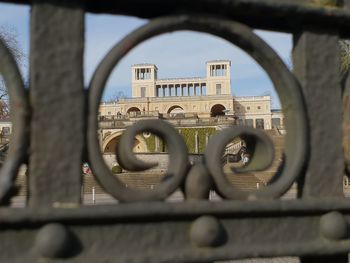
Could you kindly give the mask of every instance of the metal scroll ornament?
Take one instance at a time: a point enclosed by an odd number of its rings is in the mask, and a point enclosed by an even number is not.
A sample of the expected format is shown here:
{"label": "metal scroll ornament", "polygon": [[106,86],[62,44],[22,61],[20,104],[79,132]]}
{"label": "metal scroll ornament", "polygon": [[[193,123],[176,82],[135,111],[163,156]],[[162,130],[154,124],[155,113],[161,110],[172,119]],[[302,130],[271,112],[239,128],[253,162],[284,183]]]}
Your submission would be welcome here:
{"label": "metal scroll ornament", "polygon": [[[89,157],[94,174],[105,190],[119,200],[127,202],[165,199],[174,191],[182,186],[188,171],[188,164],[187,151],[183,141],[175,129],[165,122],[150,120],[140,122],[130,127],[122,138],[118,149],[119,161],[125,168],[135,171],[143,170],[151,167],[156,164],[146,164],[136,159],[132,152],[133,137],[142,132],[151,132],[161,137],[168,144],[170,159],[166,179],[156,190],[146,191],[128,189],[117,179],[113,176],[101,157],[99,145],[96,133],[98,127],[97,116],[98,109],[104,87],[113,69],[128,52],[139,44],[148,39],[164,33],[181,30],[190,30],[209,33],[227,40],[242,49],[254,59],[264,69],[271,79],[279,95],[285,117],[285,124],[287,131],[284,159],[272,182],[268,187],[249,193],[239,191],[229,184],[223,173],[220,160],[226,144],[235,137],[239,136],[246,139],[250,148],[255,151],[251,161],[244,171],[261,170],[266,169],[271,163],[274,156],[273,145],[266,135],[259,131],[246,127],[234,127],[220,132],[209,141],[205,157],[205,166],[214,182],[215,188],[225,199],[243,199],[276,198],[285,193],[302,172],[307,150],[307,129],[304,103],[299,85],[294,76],[275,52],[247,26],[233,21],[203,16],[176,16],[155,19],[131,33],[111,49],[99,65],[95,72],[90,84],[89,95],[89,108],[88,141]],[[241,169],[235,172],[244,172]]]}
{"label": "metal scroll ornament", "polygon": [[6,205],[9,201],[10,197],[16,194],[15,181],[19,167],[23,162],[27,153],[28,137],[28,102],[22,78],[14,57],[1,38],[0,39],[0,75],[3,79],[8,91],[11,112],[12,130],[10,141],[11,142],[6,159],[0,171],[0,205]]}

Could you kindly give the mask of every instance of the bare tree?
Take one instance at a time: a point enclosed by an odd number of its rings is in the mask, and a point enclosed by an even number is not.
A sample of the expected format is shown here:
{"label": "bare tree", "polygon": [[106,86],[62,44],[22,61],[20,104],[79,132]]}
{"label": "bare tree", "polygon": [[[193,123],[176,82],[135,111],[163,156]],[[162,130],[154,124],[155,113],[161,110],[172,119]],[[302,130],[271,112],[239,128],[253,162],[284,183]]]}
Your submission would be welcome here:
{"label": "bare tree", "polygon": [[[1,25],[0,28],[0,38],[8,48],[9,48],[15,59],[19,65],[23,65],[24,61],[24,56],[25,56],[23,51],[20,47],[18,40],[18,36],[17,31],[13,28],[9,26],[5,25]],[[3,78],[0,72],[0,119],[6,118],[9,117],[10,112],[8,100],[8,92]]]}
{"label": "bare tree", "polygon": [[105,101],[104,102],[110,103],[108,102],[116,102],[120,100],[121,99],[127,98],[126,97],[126,96],[123,91],[117,91],[115,92],[111,95],[107,97],[107,98],[103,100]]}

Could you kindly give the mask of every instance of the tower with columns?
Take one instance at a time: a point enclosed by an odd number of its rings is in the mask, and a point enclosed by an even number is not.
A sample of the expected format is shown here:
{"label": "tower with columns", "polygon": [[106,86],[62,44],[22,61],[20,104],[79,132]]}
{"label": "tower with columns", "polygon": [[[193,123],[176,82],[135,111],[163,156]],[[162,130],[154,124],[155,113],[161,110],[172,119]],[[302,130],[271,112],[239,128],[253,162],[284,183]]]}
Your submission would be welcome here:
{"label": "tower with columns", "polygon": [[157,76],[158,69],[156,65],[152,64],[138,64],[132,66],[132,98],[155,97],[186,97],[214,95],[214,96],[231,95],[231,61],[227,60],[215,60],[213,61],[208,61],[206,67],[207,76],[203,78],[186,78],[164,79],[158,79]]}
{"label": "tower with columns", "polygon": [[132,96],[133,98],[152,97],[156,97],[156,92],[155,85],[157,78],[157,74],[158,68],[153,64],[137,64],[132,66]]}
{"label": "tower with columns", "polygon": [[166,79],[157,79],[157,72],[158,70],[155,64],[138,64],[132,66],[132,98],[153,97],[187,97],[213,95],[216,96],[227,95],[231,95],[231,81],[230,77],[231,63],[229,60],[216,60],[207,62],[206,67],[207,76],[205,77],[184,78]]}
{"label": "tower with columns", "polygon": [[214,61],[208,61],[206,66],[207,70],[207,95],[231,95],[231,78],[230,74],[231,68],[231,62],[228,60],[216,60]]}

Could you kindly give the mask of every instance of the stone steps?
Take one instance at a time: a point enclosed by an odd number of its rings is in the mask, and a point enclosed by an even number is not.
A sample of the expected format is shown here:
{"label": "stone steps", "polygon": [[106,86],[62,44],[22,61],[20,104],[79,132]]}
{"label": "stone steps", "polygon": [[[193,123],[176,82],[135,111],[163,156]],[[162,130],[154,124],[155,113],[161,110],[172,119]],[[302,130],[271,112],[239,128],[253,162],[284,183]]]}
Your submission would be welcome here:
{"label": "stone steps", "polygon": [[[284,136],[276,135],[276,131],[267,131],[267,133],[271,138],[275,146],[275,159],[271,167],[262,172],[253,172],[242,174],[234,174],[227,172],[230,170],[225,170],[227,177],[231,184],[244,191],[251,191],[256,189],[258,184],[262,186],[268,184],[278,167],[280,163],[284,147]],[[141,189],[152,189],[161,182],[163,175],[152,173],[122,173],[117,176],[129,187]],[[104,193],[104,191],[92,175],[83,175],[83,188],[84,194],[91,194],[94,186],[95,189],[95,194]],[[18,176],[16,183],[20,187],[19,191],[19,195],[22,196],[26,195],[26,176],[23,174]]]}
{"label": "stone steps", "polygon": [[[272,164],[267,170],[260,172],[253,172],[253,173],[259,180],[263,182],[263,184],[267,185],[275,173],[279,166],[281,162],[284,149],[284,136],[278,135],[276,135],[276,131],[270,130],[272,131],[267,131],[267,133],[271,139],[274,144],[275,150],[275,158]],[[274,131],[275,135],[272,135]]]}
{"label": "stone steps", "polygon": [[261,186],[263,185],[262,181],[258,178],[252,173],[241,173],[239,174],[232,174],[226,175],[229,182],[235,187],[243,191],[251,191],[255,190]]}

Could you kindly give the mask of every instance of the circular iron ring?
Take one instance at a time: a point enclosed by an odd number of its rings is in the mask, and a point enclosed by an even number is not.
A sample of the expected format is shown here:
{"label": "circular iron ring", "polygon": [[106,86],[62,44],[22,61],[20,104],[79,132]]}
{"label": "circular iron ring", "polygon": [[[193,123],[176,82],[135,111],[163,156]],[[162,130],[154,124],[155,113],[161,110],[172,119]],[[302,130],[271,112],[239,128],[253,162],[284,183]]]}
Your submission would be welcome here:
{"label": "circular iron ring", "polygon": [[[185,16],[164,17],[156,19],[134,31],[112,48],[99,65],[95,72],[90,84],[89,95],[88,151],[93,172],[104,187],[111,188],[102,181],[111,175],[102,158],[96,133],[98,127],[97,114],[103,90],[109,76],[114,68],[129,51],[145,40],[164,33],[182,30],[190,30],[208,33],[222,38],[239,47],[255,59],[267,73],[271,79],[280,98],[285,116],[285,125],[287,129],[285,153],[282,172],[275,175],[275,181],[267,187],[250,194],[249,198],[272,198],[280,196],[288,190],[301,172],[306,158],[307,146],[307,129],[304,102],[300,88],[295,78],[275,52],[247,26],[233,21],[204,16]],[[228,191],[226,186],[222,190],[222,178],[218,180],[223,174],[214,173],[213,177],[220,193],[227,198],[236,199],[234,186]],[[113,191],[116,198],[121,195]],[[125,192],[126,190],[118,186],[119,190]],[[213,172],[213,167],[208,166],[209,170]],[[120,184],[116,179],[115,183]]]}

